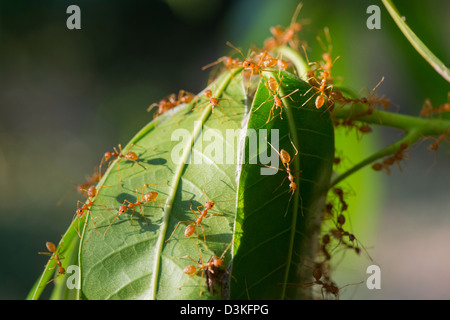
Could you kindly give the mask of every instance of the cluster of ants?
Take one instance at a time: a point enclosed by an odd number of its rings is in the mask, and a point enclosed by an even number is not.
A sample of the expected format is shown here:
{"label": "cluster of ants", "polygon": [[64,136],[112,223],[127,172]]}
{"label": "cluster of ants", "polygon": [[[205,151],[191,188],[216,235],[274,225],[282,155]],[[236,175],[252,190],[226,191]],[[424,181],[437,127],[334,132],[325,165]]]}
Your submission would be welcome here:
{"label": "cluster of ants", "polygon": [[401,168],[400,163],[405,157],[405,152],[408,148],[408,144],[405,142],[403,142],[395,153],[391,156],[386,157],[382,162],[377,162],[372,165],[372,169],[376,171],[378,171],[385,170],[387,174],[390,174],[390,167],[395,163],[397,163],[399,169],[401,172]]}
{"label": "cluster of ants", "polygon": [[[106,187],[114,187],[102,185],[97,189],[95,185],[101,180],[103,173],[103,165],[107,163],[108,169],[113,160],[117,159],[117,168],[120,178],[119,185],[121,182],[121,175],[119,165],[121,161],[125,160],[133,162],[141,166],[142,168],[146,169],[148,168],[138,161],[139,157],[136,153],[130,150],[133,144],[127,152],[123,152],[121,145],[119,143],[118,148],[114,147],[112,152],[108,151],[102,157],[98,170],[95,170],[93,175],[88,177],[86,181],[77,185],[76,188],[79,193],[83,194],[86,199],[85,202],[78,200],[72,224],[81,239],[80,228],[80,223],[77,230],[75,227],[74,220],[82,221],[87,227],[87,220],[83,218],[90,215],[94,227],[97,228],[92,210],[93,207],[102,207],[109,211],[115,217],[104,233],[104,236],[115,220],[117,218],[128,210],[133,210],[131,214],[131,225],[133,215],[138,206],[142,215],[148,224],[142,210],[142,205],[152,201],[159,202],[156,199],[159,193],[150,191],[144,194],[146,187],[152,184],[146,184],[142,187],[136,189],[137,202],[125,200],[119,208],[116,215],[105,205],[96,203],[100,190]],[[62,258],[61,252],[57,252],[55,244],[47,241],[46,246],[49,252],[39,252],[39,254],[50,255],[51,257],[50,261],[54,260],[59,267],[58,276],[65,274],[65,270],[62,266],[61,260]],[[142,196],[139,198],[138,190],[142,188]]]}
{"label": "cluster of ants", "polygon": [[[445,103],[436,108],[434,107],[433,106],[429,99],[426,99],[419,116],[424,117],[434,116],[436,115],[440,116],[444,113],[450,114],[450,102]],[[436,151],[439,147],[440,144],[445,140],[450,141],[449,139],[450,135],[450,129],[449,129],[434,140],[436,141],[427,147],[431,151]],[[450,101],[450,91],[448,94],[448,101]]]}
{"label": "cluster of ants", "polygon": [[[131,151],[123,152],[121,145],[119,143],[118,149],[114,147],[112,152],[106,152],[102,158],[98,170],[85,182],[77,185],[77,190],[87,198],[86,202],[77,201],[77,207],[74,218],[83,221],[87,226],[87,221],[82,218],[88,213],[96,230],[97,228],[92,211],[92,206],[102,207],[109,211],[114,217],[114,218],[104,232],[104,236],[118,217],[132,209],[130,220],[132,227],[133,223],[133,215],[138,207],[141,214],[148,225],[149,223],[143,212],[142,206],[150,202],[154,202],[165,203],[155,200],[158,196],[158,192],[153,191],[145,192],[147,187],[154,184],[144,184],[144,186],[136,189],[136,202],[124,200],[115,214],[105,205],[95,203],[101,189],[105,187],[113,187],[101,185],[98,189],[94,186],[102,179],[102,166],[107,162],[108,168],[114,159],[118,159],[116,164],[121,182],[119,163],[123,160],[127,160],[135,163],[146,169],[148,168],[138,161],[139,157],[135,152]],[[229,273],[223,266],[224,257],[231,244],[231,242],[219,258],[215,254],[204,264],[200,252],[200,260],[194,265],[189,265],[184,269],[184,273],[192,277],[202,270],[201,282],[205,273],[206,275],[208,291],[212,291],[215,295],[217,293],[216,288],[218,283],[222,287],[222,279],[225,272]],[[195,215],[196,220],[179,221],[166,242],[170,240],[181,223],[187,223],[184,233],[184,237],[189,237],[196,232],[198,246],[198,230],[200,225],[203,232],[204,242],[207,249],[205,231],[202,220],[217,214],[207,212],[212,209],[217,202],[225,202],[223,201],[212,201],[207,197],[204,186],[203,192],[208,199],[204,206],[197,206],[198,216],[194,211],[191,204],[190,210]],[[61,261],[64,257],[58,251],[54,243],[48,241],[46,245],[48,252],[39,252],[39,254],[51,256],[50,261],[54,260],[59,267],[57,277],[66,273]],[[190,256],[179,257],[182,258],[189,258],[195,262]],[[82,236],[77,229],[78,236]]]}
{"label": "cluster of ants", "polygon": [[[335,186],[331,191],[333,199],[337,199],[337,203],[332,200],[325,205],[325,209],[324,220],[332,220],[333,226],[323,233],[319,242],[319,257],[323,257],[321,261],[315,261],[312,274],[314,281],[305,285],[320,285],[321,289],[322,297],[325,297],[325,294],[330,294],[338,298],[340,291],[344,287],[340,288],[331,279],[329,274],[330,269],[329,264],[332,257],[332,254],[337,248],[342,247],[348,250],[353,250],[357,255],[361,255],[361,247],[367,252],[358,241],[354,234],[344,229],[344,227],[346,220],[344,212],[348,210],[348,204],[345,199],[345,193],[343,189]],[[337,241],[337,243],[333,248],[329,248]]]}
{"label": "cluster of ants", "polygon": [[[227,56],[222,57],[202,68],[204,70],[221,63],[228,71],[239,67],[249,79],[247,93],[253,76],[256,73],[263,81],[272,97],[253,110],[254,113],[266,103],[273,101],[266,124],[275,117],[275,111],[279,108],[279,116],[282,120],[283,108],[282,99],[289,97],[300,89],[292,91],[282,97],[280,91],[282,78],[278,80],[271,76],[267,78],[262,71],[286,70],[290,64],[282,58],[280,53],[276,57],[271,54],[275,49],[284,46],[290,46],[296,51],[301,43],[310,70],[307,73],[307,81],[312,87],[303,94],[304,96],[314,91],[301,107],[305,105],[316,95],[314,103],[316,109],[327,108],[332,114],[336,104],[340,106],[362,104],[367,106],[364,112],[341,120],[334,119],[335,126],[355,128],[362,133],[372,132],[368,125],[358,125],[358,118],[372,114],[375,105],[379,105],[388,110],[391,102],[383,96],[378,98],[374,90],[381,84],[383,78],[367,97],[349,98],[343,95],[341,91],[334,88],[334,79],[331,68],[339,57],[333,58],[331,52],[331,39],[328,29],[324,28],[328,47],[326,47],[320,37],[316,37],[325,51],[320,62],[309,62],[304,43],[296,34],[303,29],[302,24],[296,21],[303,4],[299,4],[288,27],[277,26],[270,29],[272,36],[264,42],[264,48],[251,51],[246,57],[238,48],[227,41],[227,45],[239,52],[243,60]],[[106,206],[95,203],[101,189],[108,186],[95,187],[103,175],[102,167],[107,163],[108,169],[113,160],[117,159],[117,169],[120,177],[119,163],[123,160],[133,162],[145,169],[148,168],[140,163],[138,155],[129,149],[124,153],[119,143],[118,149],[114,147],[112,152],[106,152],[102,158],[98,170],[83,183],[77,186],[77,190],[86,197],[86,202],[78,201],[74,218],[87,224],[83,217],[89,214],[96,230],[97,229],[91,207],[99,206],[110,212],[115,217],[105,231],[104,236],[115,221],[124,213],[131,210],[131,226],[133,222],[133,215],[138,207],[143,218],[149,224],[141,207],[151,202],[165,203],[156,200],[158,193],[154,191],[146,192],[147,187],[155,184],[148,184],[136,189],[136,202],[124,200],[115,214]],[[356,236],[344,230],[345,218],[343,212],[347,210],[348,206],[344,199],[344,191],[334,187],[333,192],[339,201],[339,214],[333,219],[334,227],[321,237],[320,251],[325,260],[316,262],[313,271],[314,281],[305,285],[321,285],[321,291],[338,297],[339,289],[326,272],[331,255],[329,247],[334,239],[341,245],[360,254],[361,250],[356,244]],[[217,285],[222,287],[225,273],[229,274],[227,268],[223,265],[225,255],[231,245],[231,241],[220,257],[212,255],[207,262],[203,261],[200,248],[198,261],[188,256],[178,258],[188,258],[196,264],[184,268],[183,272],[189,276],[179,289],[183,286],[186,281],[201,272],[200,285],[206,277],[207,290],[215,294]],[[219,118],[214,112],[214,107],[220,107],[225,116],[225,110],[219,101],[227,99],[216,97],[212,90],[206,89],[200,97],[181,89],[177,94],[172,94],[149,106],[147,110],[149,112],[156,108],[154,119],[179,105],[200,101],[210,104],[212,113]],[[198,215],[193,209],[191,203],[190,211],[195,215],[196,220],[179,221],[166,241],[171,239],[180,224],[187,224],[183,234],[186,238],[196,233],[198,247],[199,227],[202,228],[204,244],[207,249],[205,231],[202,220],[217,214],[207,212],[212,209],[217,201],[211,201],[206,195],[204,186],[203,192],[208,199],[203,206],[197,206]],[[277,151],[269,142],[268,144],[278,153],[284,168],[275,168],[287,173],[286,177],[290,181],[289,188],[291,195],[288,205],[297,189],[297,185],[290,167],[298,153],[297,149],[291,139],[295,154],[292,158],[286,150]],[[403,159],[408,145],[403,143],[397,152],[380,163],[375,163],[372,167],[376,171],[384,170],[389,173],[389,167]],[[53,243],[46,242],[48,252],[40,252],[40,254],[50,255],[59,267],[59,275],[66,273],[61,262],[62,256]],[[420,115],[427,116],[450,111],[450,103],[434,109],[428,100]],[[336,209],[334,204],[328,203],[326,207],[327,216],[334,216]],[[440,144],[449,134],[440,136],[430,149],[435,151]],[[196,109],[202,104],[198,103]]]}
{"label": "cluster of ants", "polygon": [[[296,34],[303,28],[296,20],[301,7],[300,3],[295,12],[290,25],[286,29],[280,26],[272,27],[270,30],[272,37],[266,40],[263,50],[252,51],[246,58],[240,50],[227,41],[227,45],[233,48],[241,54],[243,61],[231,57],[225,56],[201,68],[205,70],[222,62],[226,69],[242,68],[244,75],[249,75],[248,91],[252,78],[255,73],[263,78],[272,98],[266,101],[253,111],[255,112],[265,103],[273,100],[273,104],[269,113],[268,123],[274,116],[274,111],[279,108],[279,115],[282,120],[282,99],[289,97],[299,90],[297,89],[283,96],[280,95],[281,79],[280,83],[273,77],[266,78],[261,72],[275,68],[279,70],[286,70],[289,64],[279,56],[274,56],[268,53],[277,47],[288,45],[296,49],[300,41]],[[102,158],[98,170],[83,183],[77,186],[77,190],[87,198],[85,202],[77,201],[77,207],[74,218],[87,224],[83,217],[89,214],[96,230],[97,228],[92,211],[93,206],[101,207],[110,212],[114,217],[104,234],[105,235],[115,221],[124,213],[131,210],[131,226],[135,212],[138,207],[142,216],[148,225],[148,222],[141,207],[150,202],[157,202],[158,193],[153,191],[145,192],[147,187],[154,184],[146,184],[142,187],[136,189],[136,202],[124,200],[115,214],[105,205],[95,204],[101,188],[113,186],[103,186],[97,189],[95,185],[101,180],[103,173],[102,169],[104,165],[110,166],[113,160],[117,159],[117,170],[121,178],[119,164],[123,160],[133,162],[147,170],[147,167],[140,163],[138,155],[129,149],[124,153],[119,143],[118,149],[114,147],[112,152],[106,152]],[[326,100],[357,103],[354,101],[348,101],[342,96],[331,96],[332,86],[331,68],[334,62],[331,57],[331,53],[327,53],[322,56],[324,63],[308,63],[317,69],[308,73],[308,81],[312,86],[305,95],[312,90],[316,91],[303,105],[310,101],[314,95],[318,94],[315,103],[317,109],[321,108]],[[231,243],[219,257],[213,254],[205,264],[200,253],[198,262],[189,256],[179,257],[191,259],[197,265],[189,265],[182,271],[191,278],[201,272],[201,283],[205,275],[208,291],[215,290],[217,283],[221,286],[224,273],[229,273],[223,266],[224,257]],[[220,105],[220,101],[225,99],[215,97],[213,91],[208,89],[204,91],[202,96],[198,97],[187,91],[181,90],[176,94],[172,94],[149,106],[147,110],[149,112],[156,108],[155,118],[180,105],[203,99],[211,105],[213,115],[215,107],[220,107],[225,115],[225,109]],[[179,221],[166,242],[170,240],[181,223],[188,224],[183,232],[186,238],[196,233],[198,247],[199,225],[202,230],[205,247],[209,250],[206,244],[205,231],[202,220],[217,214],[207,212],[213,208],[215,201],[207,201],[203,206],[197,206],[198,215],[190,206],[191,211],[195,216],[197,220],[187,221]],[[279,151],[269,144],[278,154],[284,167],[278,169],[286,172],[290,182],[289,187],[291,198],[297,189],[297,184],[294,180],[294,176],[290,167],[298,153],[297,149],[292,142],[296,154],[291,158],[288,152],[284,150]],[[64,274],[65,270],[61,262],[62,256],[53,243],[47,242],[48,252],[39,254],[50,255],[56,262],[59,267],[59,275]],[[316,76],[316,71],[320,71],[320,75]]]}

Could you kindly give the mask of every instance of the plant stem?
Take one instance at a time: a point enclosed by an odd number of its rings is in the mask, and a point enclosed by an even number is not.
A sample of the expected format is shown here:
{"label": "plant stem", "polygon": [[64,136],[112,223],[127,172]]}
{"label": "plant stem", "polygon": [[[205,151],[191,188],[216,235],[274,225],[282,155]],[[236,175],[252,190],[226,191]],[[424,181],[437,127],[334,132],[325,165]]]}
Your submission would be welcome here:
{"label": "plant stem", "polygon": [[439,74],[450,83],[450,70],[446,67],[444,63],[439,60],[428,48],[416,35],[409,27],[401,17],[397,9],[394,5],[391,0],[382,0],[384,5],[401,31],[416,50]]}
{"label": "plant stem", "polygon": [[375,110],[370,114],[356,117],[352,106],[344,106],[333,113],[334,118],[348,119],[349,118],[367,123],[386,126],[402,130],[407,133],[404,137],[395,143],[375,153],[357,164],[331,181],[330,187],[334,186],[355,172],[379,159],[396,153],[399,149],[401,144],[406,142],[409,147],[421,138],[429,136],[436,136],[448,133],[450,130],[450,121],[438,119],[426,119],[412,116],[396,114],[390,112]]}
{"label": "plant stem", "polygon": [[412,141],[417,141],[420,136],[419,131],[415,130],[411,130],[407,135],[398,141],[391,145],[383,149],[368,157],[351,168],[342,174],[338,176],[331,181],[330,188],[336,185],[354,173],[366,166],[381,158],[394,154],[400,149],[401,144],[406,142],[409,146]]}
{"label": "plant stem", "polygon": [[282,46],[277,49],[277,53],[281,54],[281,58],[285,57],[293,63],[296,71],[297,71],[298,75],[302,80],[307,81],[307,71],[309,70],[309,66],[308,65],[303,58],[299,53],[299,52],[287,46]]}

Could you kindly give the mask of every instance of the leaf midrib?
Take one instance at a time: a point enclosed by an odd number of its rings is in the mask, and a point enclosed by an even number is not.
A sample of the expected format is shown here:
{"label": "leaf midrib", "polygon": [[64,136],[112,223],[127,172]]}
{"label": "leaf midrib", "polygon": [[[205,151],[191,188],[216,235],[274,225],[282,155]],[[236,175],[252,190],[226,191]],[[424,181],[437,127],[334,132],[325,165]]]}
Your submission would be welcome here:
{"label": "leaf midrib", "polygon": [[[294,160],[293,164],[295,168],[292,170],[297,170],[294,175],[298,182],[298,187],[295,193],[294,199],[291,229],[290,239],[286,263],[285,276],[284,274],[283,286],[280,299],[285,299],[286,295],[286,291],[290,269],[292,258],[295,239],[297,226],[297,214],[299,202],[300,182],[300,176],[298,171],[300,168],[299,155],[297,155]],[[298,146],[298,137],[294,117],[290,109],[290,102],[286,99],[282,99],[283,108],[285,112],[289,127],[290,137],[295,146]],[[288,94],[283,86],[279,82],[278,84],[280,87],[280,95],[283,96]],[[270,74],[276,76],[276,72],[270,72]]]}
{"label": "leaf midrib", "polygon": [[[157,255],[154,266],[153,274],[151,299],[155,301],[157,293],[159,272],[161,265],[162,252],[169,222],[175,198],[181,178],[183,172],[188,158],[192,150],[194,144],[201,131],[202,127],[212,112],[212,105],[208,103],[199,121],[195,122],[190,141],[184,149],[177,168],[174,175],[171,193],[170,191],[166,202],[166,206],[164,212],[164,218],[161,227],[159,237],[156,244],[156,249],[155,251]],[[237,73],[241,71],[241,68],[230,71],[223,79],[218,81],[223,81],[216,91],[216,97],[220,97],[223,93],[230,82]]]}

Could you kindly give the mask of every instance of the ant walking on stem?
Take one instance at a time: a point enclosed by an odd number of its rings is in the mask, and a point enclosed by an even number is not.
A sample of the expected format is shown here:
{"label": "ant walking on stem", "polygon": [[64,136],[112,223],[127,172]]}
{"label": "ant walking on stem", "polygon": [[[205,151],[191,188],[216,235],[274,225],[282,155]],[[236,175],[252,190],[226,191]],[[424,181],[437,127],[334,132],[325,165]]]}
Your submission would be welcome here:
{"label": "ant walking on stem", "polygon": [[436,138],[435,142],[428,146],[427,149],[431,151],[436,151],[439,147],[441,143],[445,140],[449,141],[450,134],[450,130],[449,130],[445,133],[444,133],[437,138]]}
{"label": "ant walking on stem", "polygon": [[[421,111],[420,114],[421,117],[425,117],[434,114],[441,114],[445,112],[450,112],[450,102],[448,102],[442,105],[437,108],[434,108],[430,100],[426,99],[423,106]],[[449,101],[450,99],[450,91],[448,95],[449,97]]]}
{"label": "ant walking on stem", "polygon": [[[231,241],[230,243],[219,258],[215,255],[212,255],[208,261],[204,264],[201,254],[201,249],[199,249],[199,262],[196,261],[188,255],[175,258],[188,258],[193,261],[197,265],[189,265],[184,268],[183,272],[189,276],[182,284],[181,286],[177,288],[179,290],[183,287],[187,280],[197,275],[200,270],[202,271],[201,275],[200,284],[200,297],[202,294],[202,287],[203,277],[206,273],[208,279],[208,272],[210,277],[212,273],[214,276],[220,270],[224,270],[228,274],[229,274],[228,270],[223,265],[225,255],[232,243]],[[212,288],[214,282],[212,283],[207,281],[208,292]],[[236,279],[232,276],[236,280]]]}
{"label": "ant walking on stem", "polygon": [[395,163],[397,163],[399,170],[402,171],[400,164],[401,160],[405,159],[405,152],[408,147],[408,143],[404,142],[403,142],[398,149],[395,154],[384,159],[381,163],[379,162],[375,163],[372,165],[372,169],[376,171],[380,171],[383,169],[385,170],[387,174],[390,174],[390,167]]}
{"label": "ant walking on stem", "polygon": [[[206,180],[205,176],[205,182],[203,190],[203,194],[205,195],[208,200],[203,206],[196,207],[199,214],[198,216],[192,208],[192,202],[190,208],[191,212],[196,216],[197,220],[193,221],[194,220],[189,220],[179,221],[173,231],[169,237],[165,242],[169,241],[181,223],[188,223],[187,227],[186,227],[184,232],[184,236],[187,237],[191,236],[195,231],[197,235],[197,247],[198,245],[198,227],[200,226],[202,229],[205,247],[209,250],[209,249],[206,243],[206,237],[204,227],[202,221],[206,218],[213,216],[224,215],[220,214],[210,213],[208,216],[208,211],[212,209],[216,203],[220,202],[235,201],[235,199],[219,201],[211,201],[205,192]],[[200,210],[201,207],[203,207],[203,210]]]}

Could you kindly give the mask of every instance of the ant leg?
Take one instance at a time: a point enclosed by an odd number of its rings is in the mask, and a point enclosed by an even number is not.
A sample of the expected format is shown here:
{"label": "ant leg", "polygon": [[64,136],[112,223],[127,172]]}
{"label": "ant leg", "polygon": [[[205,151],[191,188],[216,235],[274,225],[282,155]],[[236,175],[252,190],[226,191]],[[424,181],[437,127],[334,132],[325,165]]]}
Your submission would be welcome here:
{"label": "ant leg", "polygon": [[110,224],[106,230],[105,229],[104,236],[105,236],[107,232],[117,218],[119,218],[119,214],[118,216],[117,214]]}
{"label": "ant leg", "polygon": [[293,147],[295,150],[295,154],[289,163],[289,165],[293,162],[298,153],[298,151],[291,138],[290,137],[290,132],[289,134],[289,138]]}
{"label": "ant leg", "polygon": [[[138,191],[138,189],[136,189],[137,200],[140,201],[144,199],[144,194],[146,185],[144,185],[144,187],[142,189],[142,193],[141,200],[139,200]],[[147,225],[149,225],[149,224],[144,214],[143,215],[142,205],[143,204],[139,205],[139,207],[141,214],[145,221],[146,221]]]}
{"label": "ant leg", "polygon": [[307,93],[306,91],[304,95],[303,93],[303,96],[307,96],[306,95],[311,89],[315,89],[318,90],[318,91],[311,95],[311,97],[306,100],[302,105],[301,107],[302,107],[308,103],[316,94],[320,92],[320,90],[319,89],[315,87],[311,87],[308,91],[307,89]]}
{"label": "ant leg", "polygon": [[141,214],[145,220],[147,224],[148,225],[149,225],[148,221],[143,213],[142,208],[142,206],[139,206]]}
{"label": "ant leg", "polygon": [[251,112],[257,112],[255,111],[259,110],[260,107],[266,103],[270,101],[274,100],[274,98],[267,100],[262,103],[254,110]]}
{"label": "ant leg", "polygon": [[133,228],[133,219],[132,221],[133,215],[134,213],[136,208],[134,206],[133,211],[131,214],[130,222],[131,224],[131,228]]}
{"label": "ant leg", "polygon": [[285,176],[282,182],[273,192],[274,193],[282,186],[286,179],[287,178],[289,177],[287,176]]}

